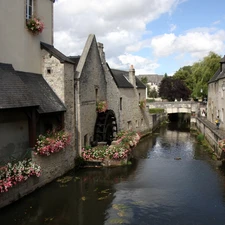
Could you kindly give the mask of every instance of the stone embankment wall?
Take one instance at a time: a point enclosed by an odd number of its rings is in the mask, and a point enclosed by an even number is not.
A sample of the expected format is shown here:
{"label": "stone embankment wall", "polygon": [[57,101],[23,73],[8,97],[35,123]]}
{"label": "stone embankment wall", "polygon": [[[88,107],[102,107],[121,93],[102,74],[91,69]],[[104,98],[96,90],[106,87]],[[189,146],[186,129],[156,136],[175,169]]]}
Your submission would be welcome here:
{"label": "stone embankment wall", "polygon": [[20,183],[17,184],[11,188],[9,188],[8,192],[0,193],[0,208],[10,204],[11,203],[32,192],[36,189],[41,187],[48,183],[49,183],[58,177],[63,175],[66,172],[74,168],[74,160],[71,160],[71,157],[74,157],[74,154],[69,146],[68,147],[68,148],[60,152],[53,154],[49,156],[41,156],[33,154],[32,157],[32,161],[38,164],[41,168],[42,169],[41,176],[37,178],[38,177],[30,177],[27,181]]}
{"label": "stone embankment wall", "polygon": [[214,124],[211,123],[205,119],[203,119],[199,117],[200,118],[196,118],[196,127],[205,137],[205,138],[209,143],[213,150],[217,156],[218,159],[224,159],[224,152],[220,149],[218,145],[218,141],[225,138],[223,132],[224,131],[217,130]]}

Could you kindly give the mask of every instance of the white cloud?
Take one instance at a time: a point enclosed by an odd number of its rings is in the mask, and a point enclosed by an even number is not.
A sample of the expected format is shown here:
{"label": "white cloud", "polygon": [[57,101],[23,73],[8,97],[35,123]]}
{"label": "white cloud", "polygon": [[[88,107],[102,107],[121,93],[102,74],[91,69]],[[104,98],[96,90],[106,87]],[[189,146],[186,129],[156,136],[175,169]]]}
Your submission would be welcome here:
{"label": "white cloud", "polygon": [[176,25],[174,24],[170,24],[170,32],[174,32],[172,31],[176,30]]}
{"label": "white cloud", "polygon": [[[181,34],[175,34],[176,24],[170,24],[170,33],[166,33],[158,36],[152,37],[152,32],[147,29],[147,25],[161,16],[166,13],[172,14],[178,5],[187,0],[140,0],[136,1],[130,0],[84,0],[80,1],[68,0],[57,0],[54,5],[54,46],[67,55],[80,55],[83,49],[88,36],[91,33],[96,35],[97,41],[103,43],[107,61],[110,63],[110,66],[116,68],[129,69],[130,64],[134,65],[136,70],[136,74],[153,73],[156,69],[160,67],[158,60],[160,57],[175,56],[174,60],[184,58],[188,54],[194,59],[198,59],[207,55],[209,51],[213,51],[219,54],[224,54],[225,50],[225,31],[206,27],[199,27],[189,30]],[[149,56],[146,58],[138,56],[136,52],[140,51],[144,48],[149,50]],[[154,54],[154,59],[150,61],[151,50]],[[142,36],[149,37],[148,39],[142,40]],[[220,22],[215,20],[214,26]],[[187,59],[192,61],[192,58]]]}
{"label": "white cloud", "polygon": [[225,50],[225,43],[224,45],[225,37],[225,30],[218,30],[214,33],[206,32],[190,32],[183,35],[179,35],[177,36],[173,33],[161,35],[153,38],[151,42],[151,46],[155,55],[158,57],[166,56],[174,54],[178,54],[189,53],[193,57],[197,59],[201,58],[207,55],[210,51],[214,51],[218,54],[222,54]]}
{"label": "white cloud", "polygon": [[135,55],[129,54],[123,54],[125,55],[121,55],[116,58],[112,58],[108,60],[109,63],[111,68],[116,68],[124,70],[129,70],[131,64],[132,65],[133,65],[135,69],[136,75],[154,73],[155,69],[159,67],[159,65],[158,63],[153,61],[146,58]]}
{"label": "white cloud", "polygon": [[63,42],[64,36],[71,38],[65,40],[69,42],[70,46],[76,46],[85,42],[89,34],[92,33],[96,35],[97,39],[105,45],[107,52],[108,57],[119,55],[120,54],[127,50],[128,51],[132,50],[129,46],[140,41],[141,37],[146,31],[146,25],[150,22],[158,18],[165,13],[171,12],[182,0],[152,0],[150,3],[149,0],[140,0],[136,1],[130,0],[84,0],[80,1],[60,0],[54,3],[54,18],[55,40],[55,46],[65,54],[69,54],[72,52],[79,52],[75,49],[70,49],[67,45],[68,42]]}

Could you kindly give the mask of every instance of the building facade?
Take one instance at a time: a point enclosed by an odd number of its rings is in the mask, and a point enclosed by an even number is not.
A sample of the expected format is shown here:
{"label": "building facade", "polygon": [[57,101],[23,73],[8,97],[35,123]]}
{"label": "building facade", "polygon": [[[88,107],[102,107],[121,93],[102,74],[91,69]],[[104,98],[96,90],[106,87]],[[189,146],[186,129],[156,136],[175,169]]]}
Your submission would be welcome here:
{"label": "building facade", "polygon": [[221,59],[220,63],[220,67],[216,72],[212,78],[210,80],[208,84],[208,93],[207,112],[207,118],[210,122],[215,123],[216,118],[219,116],[220,120],[220,129],[221,129],[225,130],[225,122],[224,124],[225,118],[225,56]]}

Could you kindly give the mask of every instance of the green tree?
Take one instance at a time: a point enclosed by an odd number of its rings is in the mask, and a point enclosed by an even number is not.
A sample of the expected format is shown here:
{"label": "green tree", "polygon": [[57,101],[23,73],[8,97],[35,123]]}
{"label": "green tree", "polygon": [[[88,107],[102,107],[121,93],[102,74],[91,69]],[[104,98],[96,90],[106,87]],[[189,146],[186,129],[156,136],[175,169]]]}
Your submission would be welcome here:
{"label": "green tree", "polygon": [[[194,85],[193,86],[192,93],[192,97],[196,98],[197,97],[202,97],[207,95],[208,91],[208,83],[209,81],[219,68],[220,64],[221,57],[218,55],[212,52],[210,52],[208,56],[204,57],[202,61],[197,62],[193,64],[192,69],[192,77]],[[202,93],[201,91],[202,89]]]}
{"label": "green tree", "polygon": [[181,68],[177,71],[176,72],[173,76],[175,79],[179,79],[183,81],[190,90],[192,91],[193,87],[192,71],[192,67],[190,66],[185,66]]}
{"label": "green tree", "polygon": [[161,82],[159,88],[159,96],[166,99],[170,101],[174,101],[175,99],[180,100],[180,99],[187,100],[189,99],[191,93],[190,91],[182,80],[173,78],[174,77],[164,77]]}
{"label": "green tree", "polygon": [[148,80],[146,76],[145,77],[141,77],[141,82],[145,84],[149,83],[148,82]]}

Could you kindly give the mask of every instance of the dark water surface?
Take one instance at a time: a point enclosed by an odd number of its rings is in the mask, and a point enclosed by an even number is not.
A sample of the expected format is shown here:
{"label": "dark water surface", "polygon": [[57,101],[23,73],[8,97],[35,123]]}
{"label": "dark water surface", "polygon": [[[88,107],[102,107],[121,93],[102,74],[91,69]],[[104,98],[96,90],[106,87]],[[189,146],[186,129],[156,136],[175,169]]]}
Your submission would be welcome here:
{"label": "dark water surface", "polygon": [[54,225],[101,225],[120,224],[143,225],[225,225],[225,169],[219,165],[217,161],[213,161],[203,147],[196,143],[194,136],[190,134],[189,130],[182,130],[172,126],[172,124],[166,128],[162,128],[151,137],[147,137],[143,139],[134,151],[134,158],[132,165],[118,168],[108,168],[100,169],[96,168],[82,169],[76,173],[72,171],[66,175],[66,178],[59,181],[55,181],[32,194],[9,206],[0,210],[0,225],[43,225],[47,224]]}

